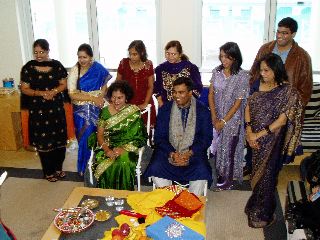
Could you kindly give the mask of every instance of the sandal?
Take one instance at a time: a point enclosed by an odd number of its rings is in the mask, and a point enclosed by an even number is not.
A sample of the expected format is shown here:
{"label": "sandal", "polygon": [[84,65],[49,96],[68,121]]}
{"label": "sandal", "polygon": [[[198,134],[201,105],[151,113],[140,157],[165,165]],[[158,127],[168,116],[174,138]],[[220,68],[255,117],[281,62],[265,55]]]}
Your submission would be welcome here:
{"label": "sandal", "polygon": [[56,171],[56,173],[57,177],[62,178],[66,177],[66,173],[63,171]]}
{"label": "sandal", "polygon": [[55,182],[59,180],[53,175],[49,175],[51,176],[45,176],[45,179],[50,182]]}

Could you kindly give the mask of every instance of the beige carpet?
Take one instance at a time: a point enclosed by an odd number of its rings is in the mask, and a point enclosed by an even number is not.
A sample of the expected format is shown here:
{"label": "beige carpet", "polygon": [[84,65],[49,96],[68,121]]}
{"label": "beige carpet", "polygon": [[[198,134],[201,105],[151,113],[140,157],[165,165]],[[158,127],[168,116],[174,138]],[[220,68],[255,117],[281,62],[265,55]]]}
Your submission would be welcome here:
{"label": "beige carpet", "polygon": [[45,180],[41,180],[21,178],[14,178],[10,177],[3,183],[1,190],[1,218],[6,225],[11,228],[18,240],[36,240],[40,239],[52,221],[56,213],[51,210],[62,206],[74,187],[79,186],[83,186],[83,183],[62,181],[54,183],[50,183]]}
{"label": "beige carpet", "polygon": [[208,199],[206,207],[207,240],[255,240],[264,239],[264,235],[262,229],[255,229],[248,227],[247,220],[244,210],[245,205],[251,193],[250,191],[238,191],[234,190],[230,191],[215,192],[209,191],[208,195]]}
{"label": "beige carpet", "polygon": [[[1,190],[1,217],[5,224],[11,228],[19,240],[35,240],[40,239],[53,219],[56,213],[51,210],[54,208],[61,207],[74,187],[83,185],[83,183],[62,181],[54,183],[50,183],[45,180],[16,178],[10,177],[4,183]],[[207,237],[208,240],[239,240],[243,239],[248,240],[255,240],[264,239],[262,230],[253,229],[248,227],[246,217],[243,211],[246,202],[250,195],[250,191],[233,191],[215,192],[209,191],[206,209]],[[143,187],[144,192],[151,187]]]}

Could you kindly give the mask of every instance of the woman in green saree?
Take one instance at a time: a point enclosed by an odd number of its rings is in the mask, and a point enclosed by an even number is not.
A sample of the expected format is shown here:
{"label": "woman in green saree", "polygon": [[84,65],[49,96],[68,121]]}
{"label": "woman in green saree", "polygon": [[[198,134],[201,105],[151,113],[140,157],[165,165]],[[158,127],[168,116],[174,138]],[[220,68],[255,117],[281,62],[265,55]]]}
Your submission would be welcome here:
{"label": "woman in green saree", "polygon": [[110,105],[102,109],[98,123],[97,135],[98,149],[96,152],[96,160],[94,170],[94,175],[98,182],[98,187],[105,188],[128,190],[134,190],[136,164],[138,159],[138,149],[146,144],[147,138],[147,134],[141,116],[140,110],[137,106],[128,104],[127,103],[133,96],[133,91],[126,81],[115,81],[108,89],[107,95]]}

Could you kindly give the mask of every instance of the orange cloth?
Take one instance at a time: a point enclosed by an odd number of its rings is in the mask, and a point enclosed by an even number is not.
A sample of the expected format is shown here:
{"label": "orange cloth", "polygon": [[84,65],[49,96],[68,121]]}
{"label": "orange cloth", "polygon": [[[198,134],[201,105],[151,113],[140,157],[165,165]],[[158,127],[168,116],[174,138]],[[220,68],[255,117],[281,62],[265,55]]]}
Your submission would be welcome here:
{"label": "orange cloth", "polygon": [[75,134],[75,130],[73,116],[73,111],[72,104],[70,103],[64,103],[64,107],[66,119],[67,130],[67,134],[68,140],[71,140],[76,138]]}
{"label": "orange cloth", "polygon": [[28,126],[29,120],[29,111],[24,109],[21,109],[21,125],[22,131],[23,147],[25,148],[29,146],[30,145],[29,140],[29,124]]}
{"label": "orange cloth", "polygon": [[203,204],[199,198],[194,194],[186,190],[184,190],[176,196],[171,200],[170,200],[164,205],[160,207],[155,208],[158,213],[162,216],[169,216],[172,218],[190,217],[195,213],[199,211],[203,205]]}
{"label": "orange cloth", "polygon": [[[75,134],[75,130],[73,118],[73,111],[72,104],[70,103],[64,103],[64,107],[66,119],[67,130],[67,134],[68,140],[71,140],[76,138]],[[29,146],[30,145],[29,138],[29,111],[24,109],[21,109],[21,125],[22,131],[23,147],[25,148]]]}

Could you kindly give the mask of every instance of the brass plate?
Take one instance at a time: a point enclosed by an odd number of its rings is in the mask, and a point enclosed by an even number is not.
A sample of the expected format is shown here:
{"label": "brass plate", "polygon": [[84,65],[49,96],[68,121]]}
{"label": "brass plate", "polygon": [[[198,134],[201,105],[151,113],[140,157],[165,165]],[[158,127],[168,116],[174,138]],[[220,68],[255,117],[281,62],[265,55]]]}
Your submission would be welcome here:
{"label": "brass plate", "polygon": [[94,208],[98,207],[99,203],[97,200],[93,199],[88,199],[84,200],[81,204],[81,207],[86,207],[90,209],[94,209]]}
{"label": "brass plate", "polygon": [[111,215],[112,214],[108,211],[104,210],[100,210],[96,212],[95,215],[95,220],[100,221],[105,221],[109,219],[110,219]]}

